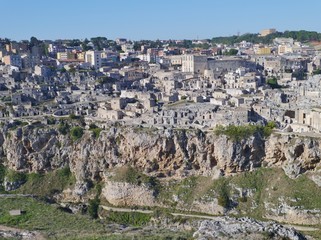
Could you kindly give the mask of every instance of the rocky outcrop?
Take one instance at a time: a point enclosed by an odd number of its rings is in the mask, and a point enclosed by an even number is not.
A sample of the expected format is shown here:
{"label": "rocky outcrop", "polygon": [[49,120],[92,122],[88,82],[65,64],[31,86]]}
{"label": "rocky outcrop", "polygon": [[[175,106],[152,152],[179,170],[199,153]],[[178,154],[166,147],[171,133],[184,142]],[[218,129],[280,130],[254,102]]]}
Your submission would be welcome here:
{"label": "rocky outcrop", "polygon": [[202,221],[200,225],[198,230],[192,236],[200,240],[219,239],[266,239],[266,236],[261,235],[265,233],[270,239],[278,239],[283,238],[294,240],[302,240],[307,239],[293,228],[288,228],[273,222],[263,222],[248,218],[241,218],[219,217],[214,220],[208,220]]}
{"label": "rocky outcrop", "polygon": [[265,207],[266,211],[265,218],[280,222],[284,222],[299,225],[319,225],[321,222],[321,210],[317,209],[302,209],[301,207],[295,206],[291,206],[285,203],[286,202],[282,202],[278,204],[265,203]]}
{"label": "rocky outcrop", "polygon": [[116,206],[156,206],[155,199],[151,190],[144,186],[139,186],[123,182],[115,182],[107,181],[102,191],[102,196],[110,203]]}
{"label": "rocky outcrop", "polygon": [[40,233],[36,232],[29,231],[25,230],[18,229],[4,226],[0,226],[0,238],[3,239],[15,239],[28,240],[37,239],[41,240],[45,239]]}
{"label": "rocky outcrop", "polygon": [[291,134],[274,134],[266,140],[265,155],[265,162],[270,166],[278,166],[282,167],[284,171],[289,177],[294,178],[307,171],[316,169],[316,168],[320,163],[321,152],[320,147],[321,139],[305,136],[298,136]]}

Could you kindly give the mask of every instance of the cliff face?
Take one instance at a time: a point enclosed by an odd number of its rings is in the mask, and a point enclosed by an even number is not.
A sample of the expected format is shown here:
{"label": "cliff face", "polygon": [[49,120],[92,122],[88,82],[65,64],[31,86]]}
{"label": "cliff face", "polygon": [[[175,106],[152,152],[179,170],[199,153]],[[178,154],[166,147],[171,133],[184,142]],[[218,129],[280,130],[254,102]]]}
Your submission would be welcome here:
{"label": "cliff face", "polygon": [[60,167],[68,163],[71,170],[75,175],[78,182],[86,179],[97,180],[104,179],[105,174],[110,169],[126,165],[130,165],[142,170],[149,175],[168,177],[179,177],[194,174],[198,175],[213,176],[220,174],[230,174],[249,170],[254,167],[260,167],[266,153],[265,142],[259,135],[235,143],[224,136],[216,136],[212,133],[204,133],[200,131],[136,129],[126,128],[112,128],[101,132],[99,137],[95,139],[90,131],[85,132],[82,138],[74,142],[68,136],[60,135],[56,129],[38,128],[27,126],[10,132],[0,134],[0,143],[2,147],[2,155],[6,158],[4,164],[12,169],[27,172],[46,172]]}
{"label": "cliff face", "polygon": [[[48,172],[68,165],[76,180],[76,184],[71,188],[66,189],[57,197],[58,201],[71,202],[85,201],[93,196],[86,196],[90,191],[92,182],[100,182],[102,187],[101,197],[116,206],[157,206],[166,207],[174,204],[177,209],[215,214],[220,214],[227,211],[220,202],[219,192],[212,190],[213,184],[211,179],[215,179],[222,175],[233,176],[237,173],[246,172],[261,166],[267,166],[281,168],[288,177],[294,179],[303,173],[317,185],[308,185],[314,191],[321,185],[320,160],[320,139],[291,135],[273,134],[265,140],[258,134],[240,141],[232,141],[224,135],[217,136],[212,132],[205,133],[198,130],[159,130],[127,127],[111,128],[100,133],[99,137],[95,138],[91,131],[85,131],[84,135],[78,140],[72,141],[69,135],[62,135],[54,128],[30,125],[13,130],[0,132],[0,154],[4,165],[10,169],[22,172]],[[318,204],[318,198],[315,202],[303,202],[304,196],[289,192],[285,195],[278,181],[280,175],[274,171],[272,182],[268,179],[265,186],[258,190],[260,179],[250,180],[250,187],[238,186],[236,181],[227,188],[231,189],[229,205],[248,204],[252,207],[244,207],[245,214],[248,209],[265,209],[265,217],[290,223],[311,224],[319,224],[318,220],[321,208]],[[208,177],[204,184],[188,185],[183,186],[183,190],[173,189],[171,195],[163,197],[157,197],[157,191],[150,187],[150,183],[127,182],[123,179],[113,178],[115,170],[125,166],[131,166],[147,175],[156,177],[169,186],[172,179],[181,180],[191,176],[204,176]],[[190,194],[195,194],[199,197],[189,199],[186,193],[190,187],[195,187]],[[284,189],[287,189],[288,180],[283,177]],[[238,199],[250,199],[245,203],[240,203]],[[303,185],[298,185],[299,192]],[[241,193],[234,196],[236,191]],[[303,207],[299,206],[301,200]],[[258,185],[253,189],[253,184]],[[261,202],[256,201],[261,198]]]}
{"label": "cliff face", "polygon": [[112,128],[101,132],[99,137],[95,138],[90,131],[86,131],[82,138],[74,142],[68,136],[62,135],[55,129],[28,126],[0,134],[1,155],[5,159],[3,164],[12,169],[27,172],[46,172],[69,164],[71,171],[75,174],[77,181],[82,181],[87,179],[96,180],[104,179],[105,173],[114,168],[126,165],[130,165],[139,169],[150,175],[165,177],[183,177],[189,175],[200,175],[209,176],[228,175],[239,172],[248,171],[261,165],[276,166],[281,167],[289,177],[294,178],[307,171],[315,169],[320,163],[320,139],[299,137],[275,134],[265,140],[258,134],[240,141],[233,141],[224,136],[216,136],[211,132],[205,133],[201,131],[183,130],[158,130],[139,128]]}
{"label": "cliff face", "polygon": [[286,135],[282,135],[274,134],[266,141],[265,154],[265,162],[270,166],[278,166],[282,167],[285,173],[291,178],[295,178],[299,176],[299,175],[308,171],[316,169],[320,164],[320,159],[321,153],[320,148],[321,138],[316,138],[304,136]]}

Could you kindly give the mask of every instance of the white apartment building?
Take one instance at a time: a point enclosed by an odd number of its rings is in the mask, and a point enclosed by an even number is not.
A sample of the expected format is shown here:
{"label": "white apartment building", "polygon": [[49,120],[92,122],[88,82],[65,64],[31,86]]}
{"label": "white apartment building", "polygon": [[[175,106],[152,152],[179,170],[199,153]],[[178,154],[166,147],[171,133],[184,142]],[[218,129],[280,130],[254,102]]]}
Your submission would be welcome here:
{"label": "white apartment building", "polygon": [[101,52],[99,51],[86,51],[85,56],[85,62],[90,63],[90,65],[96,68],[97,69],[98,69],[102,66],[101,61]]}
{"label": "white apartment building", "polygon": [[188,55],[183,55],[182,58],[182,72],[191,73],[201,73],[203,74],[205,69],[207,68],[207,58],[206,56]]}

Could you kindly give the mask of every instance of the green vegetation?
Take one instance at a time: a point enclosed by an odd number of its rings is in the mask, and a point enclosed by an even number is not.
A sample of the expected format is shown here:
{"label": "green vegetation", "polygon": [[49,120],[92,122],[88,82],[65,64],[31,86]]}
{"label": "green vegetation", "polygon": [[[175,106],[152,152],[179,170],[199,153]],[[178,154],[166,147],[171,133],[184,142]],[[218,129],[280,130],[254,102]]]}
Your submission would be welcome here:
{"label": "green vegetation", "polygon": [[56,123],[56,119],[53,117],[48,117],[47,120],[47,124],[50,125],[54,125]]}
{"label": "green vegetation", "polygon": [[165,185],[162,186],[159,195],[159,199],[162,203],[175,208],[177,204],[177,201],[173,201],[173,196],[176,196],[177,199],[188,207],[189,207],[191,203],[195,200],[201,199],[212,186],[212,182],[209,178],[197,176],[191,176],[180,181],[172,180]]}
{"label": "green vegetation", "polygon": [[69,124],[65,122],[61,122],[58,127],[58,131],[62,134],[65,135],[69,133],[70,128]]}
{"label": "green vegetation", "polygon": [[223,126],[217,126],[213,132],[217,135],[222,135],[222,134],[227,136],[231,139],[235,141],[239,141],[243,139],[246,139],[252,136],[256,133],[259,133],[266,137],[270,135],[276,126],[275,122],[267,122],[269,123],[265,126],[251,125],[246,125],[240,126],[230,125],[225,127]]}
{"label": "green vegetation", "polygon": [[112,212],[112,211],[108,213],[107,219],[109,222],[113,222],[115,223],[129,225],[139,227],[143,226],[149,223],[151,219],[151,215],[149,214],[142,213],[138,212]]}
{"label": "green vegetation", "polygon": [[231,45],[244,41],[246,41],[254,43],[258,43],[269,44],[273,42],[273,39],[281,37],[289,38],[293,38],[293,39],[301,42],[316,41],[321,41],[321,33],[319,33],[312,31],[306,31],[303,30],[299,31],[292,31],[278,32],[271,34],[268,35],[264,37],[260,37],[259,34],[252,34],[250,33],[237,36],[236,35],[228,37],[218,37],[212,38],[211,42],[215,44],[216,43],[221,43]]}
{"label": "green vegetation", "polygon": [[274,77],[267,79],[266,82],[272,89],[282,88],[282,86],[278,84],[276,77]]}
{"label": "green vegetation", "polygon": [[71,120],[75,120],[79,118],[79,116],[77,116],[73,113],[72,112],[69,116],[69,117]]}
{"label": "green vegetation", "polygon": [[228,183],[225,178],[221,181],[218,181],[215,187],[217,189],[218,195],[218,205],[223,206],[221,207],[227,208],[229,207],[230,199],[230,191]]}
{"label": "green vegetation", "polygon": [[15,170],[7,169],[6,172],[5,176],[7,180],[7,181],[12,182],[26,182],[26,178],[27,178],[25,173],[19,172],[13,171]]}
{"label": "green vegetation", "polygon": [[[32,230],[36,230],[42,233],[50,239],[64,239],[81,238],[94,239],[99,236],[103,235],[105,231],[103,225],[99,222],[95,220],[91,220],[88,216],[75,214],[70,214],[63,211],[58,207],[30,198],[15,198],[0,198],[0,224],[23,229]],[[20,209],[26,212],[24,215],[18,216],[10,216],[8,211],[14,209]]]}
{"label": "green vegetation", "polygon": [[237,55],[238,51],[237,49],[230,49],[230,50],[224,53],[224,55],[230,56]]}
{"label": "green vegetation", "polygon": [[99,183],[95,185],[96,194],[94,199],[90,199],[89,202],[88,209],[88,213],[91,217],[95,219],[98,218],[98,213],[100,202],[100,197],[102,189],[102,187],[100,183]]}
{"label": "green vegetation", "polygon": [[4,188],[3,184],[6,173],[6,169],[1,163],[0,165],[0,193],[4,192]]}
{"label": "green vegetation", "polygon": [[315,70],[314,70],[312,74],[315,75],[320,75],[321,73],[321,69],[317,69]]}
{"label": "green vegetation", "polygon": [[102,129],[98,127],[94,124],[90,124],[89,129],[91,131],[92,131],[94,138],[98,139],[97,138],[99,137],[100,133],[102,130]]}
{"label": "green vegetation", "polygon": [[78,126],[74,127],[70,130],[71,137],[73,141],[77,141],[78,140],[83,136],[84,132],[82,128]]}
{"label": "green vegetation", "polygon": [[[173,180],[162,186],[160,194],[158,196],[159,201],[164,204],[175,209],[177,205],[177,201],[173,199],[173,196],[178,199],[180,203],[188,209],[193,201],[203,201],[210,202],[217,197],[218,204],[226,208],[231,207],[231,202],[238,202],[237,209],[245,215],[259,219],[263,219],[266,212],[264,202],[268,202],[272,204],[281,204],[280,195],[285,200],[288,205],[302,207],[305,209],[321,209],[321,192],[319,187],[306,175],[302,175],[296,179],[291,179],[286,176],[282,169],[260,168],[251,172],[246,172],[233,176],[221,178],[215,180],[205,177],[189,177],[179,181]],[[236,188],[249,191],[251,194],[246,196],[241,194]]]}
{"label": "green vegetation", "polygon": [[130,183],[134,185],[138,185],[139,186],[144,185],[153,191],[155,195],[158,195],[161,189],[161,185],[158,179],[157,178],[148,176],[140,172],[132,167],[123,167],[116,170],[115,174],[112,178],[113,181],[118,182],[125,182]]}
{"label": "green vegetation", "polygon": [[99,197],[96,196],[94,199],[90,199],[89,201],[88,210],[89,217],[90,216],[95,219],[98,218],[98,209],[100,204],[100,200]]}
{"label": "green vegetation", "polygon": [[24,122],[19,120],[15,120],[12,124],[9,125],[9,129],[12,130],[14,130],[18,128],[18,127],[22,127],[28,125],[28,122]]}
{"label": "green vegetation", "polygon": [[75,178],[70,171],[69,166],[64,167],[64,168],[49,172],[45,174],[35,173],[26,174],[25,176],[26,182],[20,188],[15,191],[17,193],[31,194],[36,195],[42,197],[49,197],[56,193],[63,191],[67,187],[72,186],[75,182]]}
{"label": "green vegetation", "polygon": [[2,101],[7,102],[11,102],[11,100],[12,100],[10,96],[3,96],[1,99]]}

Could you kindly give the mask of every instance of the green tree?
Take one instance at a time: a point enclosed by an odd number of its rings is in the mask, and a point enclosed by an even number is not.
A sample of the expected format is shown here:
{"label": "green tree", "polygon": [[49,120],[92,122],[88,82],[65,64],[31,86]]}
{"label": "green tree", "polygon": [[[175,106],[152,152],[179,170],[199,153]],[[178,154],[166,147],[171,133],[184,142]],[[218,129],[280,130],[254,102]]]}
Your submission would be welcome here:
{"label": "green tree", "polygon": [[79,139],[83,136],[84,132],[82,128],[78,126],[74,127],[73,127],[70,132],[72,139],[75,141]]}
{"label": "green tree", "polygon": [[237,49],[232,49],[234,48],[231,49],[228,51],[223,54],[229,56],[237,55],[238,51]]}
{"label": "green tree", "polygon": [[63,122],[59,124],[58,129],[58,130],[61,134],[66,135],[69,131],[70,127],[68,123],[65,123]]}
{"label": "green tree", "polygon": [[276,77],[272,77],[272,78],[267,79],[266,83],[273,89],[280,88],[282,87],[278,84],[277,79]]}
{"label": "green tree", "polygon": [[97,196],[93,199],[89,200],[88,210],[88,214],[93,218],[98,218],[98,211],[100,203],[100,200],[98,196]]}

